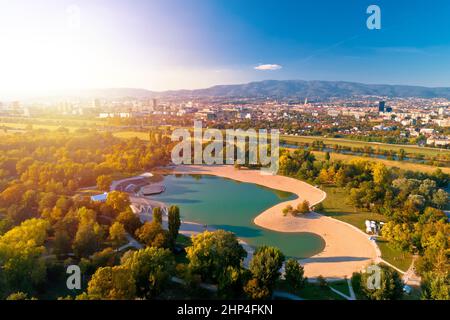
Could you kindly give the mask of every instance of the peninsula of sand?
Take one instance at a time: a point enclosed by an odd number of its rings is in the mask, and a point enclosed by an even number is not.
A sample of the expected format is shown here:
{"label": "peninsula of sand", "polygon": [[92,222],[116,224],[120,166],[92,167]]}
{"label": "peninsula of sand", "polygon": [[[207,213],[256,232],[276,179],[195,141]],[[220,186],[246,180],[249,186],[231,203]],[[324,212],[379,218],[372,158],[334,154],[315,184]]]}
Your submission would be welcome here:
{"label": "peninsula of sand", "polygon": [[310,277],[316,277],[320,275],[327,278],[335,278],[350,277],[353,272],[361,270],[371,263],[379,261],[380,253],[377,246],[368,236],[355,227],[341,221],[312,212],[308,214],[295,217],[290,215],[284,216],[282,210],[289,204],[295,207],[301,202],[307,200],[312,206],[326,199],[326,192],[296,179],[278,175],[264,175],[258,170],[237,169],[233,166],[221,165],[208,166],[204,165],[183,165],[175,167],[172,173],[185,174],[207,174],[232,179],[237,181],[256,184],[270,188],[293,193],[299,197],[293,200],[280,203],[264,211],[253,220],[255,224],[264,228],[280,232],[309,232],[321,236],[325,242],[325,247],[323,251],[309,258],[300,260],[305,269],[305,276]]}

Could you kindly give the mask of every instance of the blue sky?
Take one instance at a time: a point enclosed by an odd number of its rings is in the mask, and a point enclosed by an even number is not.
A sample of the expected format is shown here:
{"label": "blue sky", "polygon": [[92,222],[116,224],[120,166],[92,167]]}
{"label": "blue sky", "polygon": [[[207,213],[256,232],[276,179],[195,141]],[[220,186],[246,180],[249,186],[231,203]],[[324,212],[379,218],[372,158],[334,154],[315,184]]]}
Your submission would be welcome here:
{"label": "blue sky", "polygon": [[[2,86],[11,91],[30,90],[36,91],[96,87],[139,87],[156,90],[204,87],[217,84],[239,83],[267,79],[343,80],[370,83],[411,84],[431,86],[450,86],[450,0],[426,0],[339,0],[292,1],[246,0],[78,0],[0,1],[0,35],[3,39],[0,66],[9,80]],[[382,30],[368,30],[366,26],[366,9],[372,3],[381,7]],[[256,70],[257,65],[278,65],[277,70]],[[72,19],[74,7],[78,18],[76,26],[68,25],[68,20]]]}

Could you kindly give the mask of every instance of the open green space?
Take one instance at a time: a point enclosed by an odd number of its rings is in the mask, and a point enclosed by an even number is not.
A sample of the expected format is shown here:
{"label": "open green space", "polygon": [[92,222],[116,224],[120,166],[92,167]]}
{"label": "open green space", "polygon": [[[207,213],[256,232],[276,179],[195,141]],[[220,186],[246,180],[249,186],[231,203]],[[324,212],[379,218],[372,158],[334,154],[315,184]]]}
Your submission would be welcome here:
{"label": "open green space", "polygon": [[346,147],[370,147],[384,151],[393,151],[397,152],[403,149],[406,153],[413,154],[421,154],[432,157],[444,154],[450,155],[450,150],[426,147],[422,147],[410,145],[400,145],[381,143],[352,140],[340,138],[330,138],[314,136],[286,136],[284,135],[279,138],[288,143],[311,143],[315,141],[321,141],[327,145],[338,145]]}
{"label": "open green space", "polygon": [[405,271],[409,268],[412,262],[412,254],[393,248],[387,241],[380,239],[377,240],[377,244],[382,254],[382,258],[393,265],[400,269],[400,270]]}
{"label": "open green space", "polygon": [[365,212],[355,208],[352,205],[348,204],[348,196],[349,192],[345,188],[331,187],[332,186],[322,188],[327,194],[327,196],[323,203],[324,209],[323,214],[332,217],[336,219],[350,224],[358,228],[363,231],[365,231],[365,220],[387,221],[385,217],[379,214],[370,212]]}
{"label": "open green space", "polygon": [[279,280],[276,287],[276,290],[285,291],[296,295],[303,299],[310,300],[345,300],[345,298],[332,291],[327,285],[323,287],[316,283],[306,282],[302,288],[296,290],[291,287],[291,285],[284,280]]}
{"label": "open green space", "polygon": [[[436,171],[437,169],[441,169],[444,173],[450,174],[450,168],[446,167],[440,167],[403,161],[388,160],[376,158],[351,155],[344,154],[338,153],[330,153],[331,160],[339,160],[347,162],[356,159],[366,160],[367,161],[380,162],[384,164],[390,168],[398,168],[404,170],[408,170],[417,172],[432,173]],[[318,160],[324,160],[325,156],[325,152],[317,151],[313,151],[313,152]]]}

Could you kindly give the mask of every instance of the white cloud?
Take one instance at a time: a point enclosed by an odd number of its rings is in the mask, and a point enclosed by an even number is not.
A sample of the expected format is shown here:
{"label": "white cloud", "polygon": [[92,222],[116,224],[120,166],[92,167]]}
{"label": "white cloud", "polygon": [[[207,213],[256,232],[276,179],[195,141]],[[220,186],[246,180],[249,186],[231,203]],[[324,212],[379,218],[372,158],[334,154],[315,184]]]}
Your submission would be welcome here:
{"label": "white cloud", "polygon": [[282,68],[282,66],[277,64],[261,64],[258,66],[254,67],[255,70],[264,71],[269,71],[278,70]]}

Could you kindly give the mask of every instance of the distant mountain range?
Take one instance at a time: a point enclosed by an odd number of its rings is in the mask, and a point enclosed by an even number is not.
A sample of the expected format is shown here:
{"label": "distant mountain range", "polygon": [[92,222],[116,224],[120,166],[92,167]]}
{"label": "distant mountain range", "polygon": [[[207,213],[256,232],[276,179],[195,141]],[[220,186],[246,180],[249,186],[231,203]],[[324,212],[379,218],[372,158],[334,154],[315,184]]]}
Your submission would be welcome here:
{"label": "distant mountain range", "polygon": [[417,86],[395,85],[380,85],[338,81],[320,81],[286,80],[280,81],[272,80],[253,82],[247,84],[229,85],[220,85],[209,88],[196,90],[169,91],[162,94],[178,96],[209,97],[264,97],[285,98],[289,97],[296,98],[320,98],[362,96],[365,95],[375,96],[398,97],[444,98],[450,98],[450,88],[441,87],[439,88],[432,88]]}
{"label": "distant mountain range", "polygon": [[140,98],[167,97],[192,98],[204,98],[208,97],[217,98],[287,98],[302,99],[306,98],[313,99],[324,99],[333,97],[342,98],[346,98],[354,96],[380,96],[392,98],[397,97],[405,98],[409,97],[432,98],[446,98],[450,99],[450,87],[430,87],[399,85],[367,84],[339,81],[270,80],[253,82],[247,84],[225,85],[219,85],[204,89],[190,90],[176,90],[160,92],[150,91],[145,89],[125,88],[99,89],[77,91],[72,93],[68,96],[90,98],[112,98],[112,99],[129,97]]}

